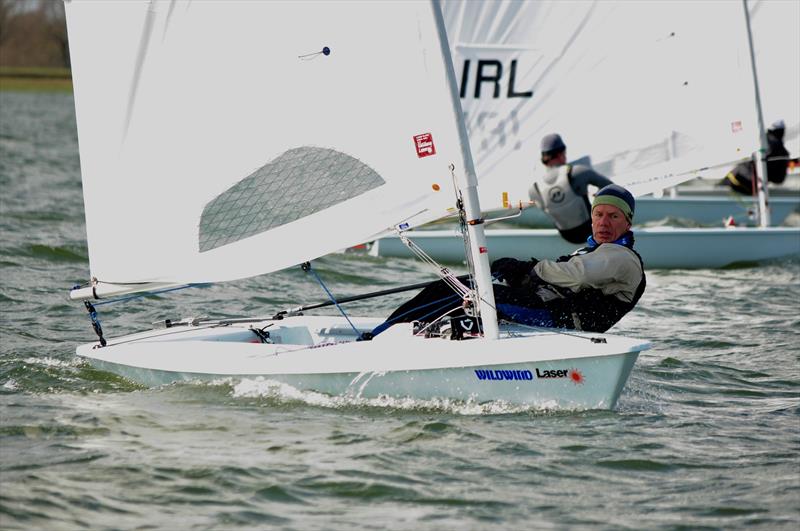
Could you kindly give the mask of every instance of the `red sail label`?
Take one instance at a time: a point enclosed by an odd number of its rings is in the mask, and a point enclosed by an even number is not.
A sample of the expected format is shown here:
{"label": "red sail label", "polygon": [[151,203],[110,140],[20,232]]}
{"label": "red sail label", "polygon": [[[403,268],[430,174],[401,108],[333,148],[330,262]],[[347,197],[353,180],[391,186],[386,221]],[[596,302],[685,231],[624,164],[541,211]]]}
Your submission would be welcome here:
{"label": "red sail label", "polygon": [[413,136],[418,157],[420,158],[435,155],[436,152],[431,133],[425,133]]}

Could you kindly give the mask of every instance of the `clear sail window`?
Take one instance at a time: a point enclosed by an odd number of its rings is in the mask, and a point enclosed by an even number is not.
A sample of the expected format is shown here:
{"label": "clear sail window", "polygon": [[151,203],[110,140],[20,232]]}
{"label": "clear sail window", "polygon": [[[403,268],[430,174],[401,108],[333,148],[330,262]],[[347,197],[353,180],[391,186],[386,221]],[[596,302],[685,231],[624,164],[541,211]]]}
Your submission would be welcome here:
{"label": "clear sail window", "polygon": [[305,146],[287,151],[263,166],[214,199],[204,208],[199,225],[199,249],[202,253],[295,221],[355,197],[384,184],[384,180],[370,167],[349,155],[330,149]]}

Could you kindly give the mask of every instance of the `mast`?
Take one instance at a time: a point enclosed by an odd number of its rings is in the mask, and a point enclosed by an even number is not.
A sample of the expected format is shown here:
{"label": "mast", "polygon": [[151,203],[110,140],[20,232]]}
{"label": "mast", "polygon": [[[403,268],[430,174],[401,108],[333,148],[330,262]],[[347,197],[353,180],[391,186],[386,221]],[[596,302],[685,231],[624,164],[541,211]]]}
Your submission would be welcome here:
{"label": "mast", "polygon": [[755,60],[754,49],[751,26],[747,0],[742,0],[746,26],[753,84],[754,84],[754,93],[759,135],[759,144],[760,148],[757,152],[754,177],[758,182],[757,188],[758,192],[758,196],[759,226],[767,228],[770,224],[770,216],[768,208],[768,192],[767,188],[768,182],[766,153],[768,146],[764,125],[763,116],[757,72]]}
{"label": "mast", "polygon": [[471,258],[475,268],[475,278],[479,300],[478,304],[484,331],[484,337],[488,339],[498,339],[499,333],[488,255],[488,249],[477,191],[477,181],[457,85],[456,79],[439,0],[431,0],[437,27],[442,56],[447,69],[448,82],[450,90],[453,115],[458,127],[461,149],[462,169],[457,173],[462,174],[462,191],[467,219]]}

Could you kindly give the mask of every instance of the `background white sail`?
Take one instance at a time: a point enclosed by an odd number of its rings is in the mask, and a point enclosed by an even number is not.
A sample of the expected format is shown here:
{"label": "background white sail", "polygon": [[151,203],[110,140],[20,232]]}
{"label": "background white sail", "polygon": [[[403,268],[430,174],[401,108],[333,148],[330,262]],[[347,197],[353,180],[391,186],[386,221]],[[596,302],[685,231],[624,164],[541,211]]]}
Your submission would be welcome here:
{"label": "background white sail", "polygon": [[784,143],[791,156],[796,157],[800,154],[800,31],[800,1],[766,0],[748,0],[750,14],[762,107],[767,127],[778,119],[784,120],[786,127]]}
{"label": "background white sail", "polygon": [[[743,8],[739,0],[683,2],[591,1],[560,2],[547,0],[478,2],[447,0],[444,11],[478,176],[484,208],[500,202],[502,190],[509,192],[511,201],[525,200],[535,172],[544,171],[539,161],[539,140],[547,133],[560,132],[565,140],[570,160],[588,159],[596,169],[640,195],[690,178],[674,174],[723,163],[716,171],[724,173],[725,164],[749,156],[759,145]],[[751,5],[765,108],[768,123],[779,117],[786,119],[788,148],[796,150],[800,117],[798,109],[800,46],[796,29],[800,3],[763,1]]]}
{"label": "background white sail", "polygon": [[444,64],[431,6],[428,2],[396,3],[156,1],[103,2],[74,0],[66,4],[75,91],[91,275],[104,282],[196,282],[230,280],[284,268],[366,240],[404,220],[419,224],[440,216],[454,201],[448,164],[462,159]]}

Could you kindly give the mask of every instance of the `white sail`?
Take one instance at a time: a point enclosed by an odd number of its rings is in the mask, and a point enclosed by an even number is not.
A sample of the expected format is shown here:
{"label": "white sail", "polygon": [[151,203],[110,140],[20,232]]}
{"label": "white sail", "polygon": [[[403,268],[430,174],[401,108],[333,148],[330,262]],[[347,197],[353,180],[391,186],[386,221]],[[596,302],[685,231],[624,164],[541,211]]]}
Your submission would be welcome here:
{"label": "white sail", "polygon": [[783,120],[786,127],[784,143],[791,156],[797,157],[800,153],[800,81],[800,32],[797,27],[800,22],[800,1],[764,0],[748,0],[748,6],[753,37],[755,60],[757,66],[762,108],[766,127],[778,120]]}
{"label": "white sail", "polygon": [[457,125],[454,121],[444,59],[429,2],[368,3],[296,2],[233,2],[149,1],[105,2],[74,0],[66,4],[75,91],[91,275],[104,283],[186,283],[230,280],[278,270],[370,239],[377,233],[407,221],[412,226],[441,216],[454,201],[449,164],[464,172]]}
{"label": "white sail", "polygon": [[[719,165],[716,171],[748,156],[759,147],[745,26],[741,1],[660,2],[608,1],[561,2],[557,1],[483,2],[448,0],[445,4],[445,15],[474,157],[481,184],[481,202],[486,207],[499,204],[504,190],[512,202],[528,199],[527,190],[536,172],[544,171],[539,158],[539,141],[546,133],[559,132],[566,141],[570,160],[589,160],[594,168],[640,195],[692,178],[699,169]],[[752,7],[763,26],[779,11],[795,22],[787,11],[797,10],[797,2],[759,2]],[[786,121],[797,124],[797,90],[792,105],[785,110]],[[781,61],[785,77],[798,76],[795,69]],[[773,96],[771,105],[776,109],[786,97]],[[790,91],[793,79],[785,84]]]}

